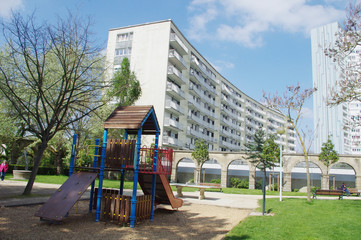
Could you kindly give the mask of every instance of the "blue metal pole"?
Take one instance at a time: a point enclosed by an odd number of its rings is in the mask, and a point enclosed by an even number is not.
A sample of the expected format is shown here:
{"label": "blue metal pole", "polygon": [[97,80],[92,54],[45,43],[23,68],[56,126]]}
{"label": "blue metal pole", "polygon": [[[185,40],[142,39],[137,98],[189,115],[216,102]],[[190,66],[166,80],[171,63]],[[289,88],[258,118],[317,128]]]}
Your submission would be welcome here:
{"label": "blue metal pole", "polygon": [[104,129],[103,141],[102,148],[101,162],[100,166],[99,177],[99,182],[97,200],[96,219],[96,220],[94,221],[99,222],[100,216],[101,201],[102,195],[102,188],[104,173],[104,169],[106,153],[107,137],[107,135],[108,129]]}
{"label": "blue metal pole", "polygon": [[[98,148],[99,144],[99,139],[96,139],[95,144],[96,144],[94,153],[93,168],[95,169],[97,167],[98,152],[99,146]],[[90,199],[89,206],[89,213],[93,212],[92,211],[93,199],[94,193],[95,181],[93,181],[93,183],[91,185]],[[93,170],[95,171],[97,170]]]}
{"label": "blue metal pole", "polygon": [[142,129],[141,127],[138,131],[137,138],[136,149],[137,151],[136,156],[136,160],[134,171],[133,186],[133,190],[131,204],[130,226],[132,228],[134,228],[135,224],[136,212],[136,205],[137,201],[136,197],[137,193],[137,185],[138,181],[139,165],[140,155],[141,139]]}
{"label": "blue metal pole", "polygon": [[76,147],[77,139],[77,134],[74,134],[73,137],[73,141],[71,155],[70,163],[69,172],[69,177],[73,174],[74,170],[75,162],[74,164],[75,160]]}
{"label": "blue metal pole", "polygon": [[127,140],[128,138],[128,132],[126,128],[125,130],[124,139]]}
{"label": "blue metal pole", "polygon": [[152,182],[152,195],[151,212],[150,221],[153,221],[154,213],[155,194],[156,192],[156,174],[157,168],[158,150],[159,132],[158,130],[156,133],[155,139],[154,156],[154,162],[153,169],[154,173],[152,177],[153,177]]}
{"label": "blue metal pole", "polygon": [[[124,177],[125,172],[123,167],[121,170],[121,178],[120,189],[119,194],[122,195],[123,195],[124,185],[124,179],[125,175]],[[124,136],[124,140],[127,140],[128,138],[128,133],[127,129],[125,129]],[[124,167],[126,166],[121,166]]]}
{"label": "blue metal pole", "polygon": [[122,195],[123,195],[124,185],[124,176],[125,172],[123,168],[120,170],[121,174],[121,178],[120,187],[119,194]]}

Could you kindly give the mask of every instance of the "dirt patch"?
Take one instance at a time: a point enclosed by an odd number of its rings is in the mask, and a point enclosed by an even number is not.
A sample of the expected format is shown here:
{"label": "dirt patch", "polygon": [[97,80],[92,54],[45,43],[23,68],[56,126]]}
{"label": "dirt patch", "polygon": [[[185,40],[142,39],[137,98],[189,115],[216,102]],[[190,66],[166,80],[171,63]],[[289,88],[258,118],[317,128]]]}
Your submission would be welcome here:
{"label": "dirt patch", "polygon": [[94,222],[95,218],[95,213],[88,213],[88,201],[81,201],[78,205],[78,212],[76,206],[73,207],[69,215],[62,224],[50,224],[39,220],[34,214],[41,206],[7,207],[0,208],[0,239],[7,239],[198,239],[221,239],[236,225],[250,214],[251,210],[246,210],[215,206],[186,203],[178,210],[173,210],[167,206],[161,206],[156,209],[153,222],[146,220],[136,225],[135,228],[123,227],[111,222]]}

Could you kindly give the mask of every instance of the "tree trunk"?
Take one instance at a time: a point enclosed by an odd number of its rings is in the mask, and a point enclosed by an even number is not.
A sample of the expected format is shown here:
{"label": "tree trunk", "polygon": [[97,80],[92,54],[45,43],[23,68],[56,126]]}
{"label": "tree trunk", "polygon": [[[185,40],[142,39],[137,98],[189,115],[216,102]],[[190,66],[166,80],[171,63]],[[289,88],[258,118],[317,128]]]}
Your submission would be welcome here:
{"label": "tree trunk", "polygon": [[66,153],[64,148],[61,146],[57,152],[56,151],[55,157],[55,161],[56,171],[57,175],[59,175],[63,174],[63,158],[64,158]]}
{"label": "tree trunk", "polygon": [[47,147],[47,143],[49,142],[44,140],[41,143],[38,147],[37,155],[36,156],[34,160],[34,164],[29,180],[25,189],[23,193],[23,195],[28,195],[31,193],[36,176],[40,165],[41,159],[45,150]]}
{"label": "tree trunk", "polygon": [[194,178],[195,176],[194,181],[195,184],[199,184],[200,182],[200,174],[201,168],[199,167],[195,167],[195,174]]}
{"label": "tree trunk", "polygon": [[311,183],[310,179],[309,166],[308,155],[306,151],[304,155],[305,157],[306,166],[306,170],[307,186],[307,201],[310,202],[311,202]]}

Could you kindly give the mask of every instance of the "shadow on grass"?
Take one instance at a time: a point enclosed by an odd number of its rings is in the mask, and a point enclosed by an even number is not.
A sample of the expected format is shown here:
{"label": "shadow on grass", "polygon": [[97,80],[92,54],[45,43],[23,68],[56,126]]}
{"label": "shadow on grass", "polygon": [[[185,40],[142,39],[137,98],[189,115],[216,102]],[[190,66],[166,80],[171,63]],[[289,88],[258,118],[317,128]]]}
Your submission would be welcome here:
{"label": "shadow on grass", "polygon": [[228,236],[223,239],[228,240],[239,240],[246,239],[250,239],[252,238],[248,235],[243,235],[241,236]]}

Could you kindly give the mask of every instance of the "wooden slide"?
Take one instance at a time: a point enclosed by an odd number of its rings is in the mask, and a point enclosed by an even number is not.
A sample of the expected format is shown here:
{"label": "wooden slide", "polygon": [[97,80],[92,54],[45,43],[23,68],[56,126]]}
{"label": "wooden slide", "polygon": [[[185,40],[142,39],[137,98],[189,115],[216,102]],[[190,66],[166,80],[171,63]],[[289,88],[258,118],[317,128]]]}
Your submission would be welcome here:
{"label": "wooden slide", "polygon": [[[172,208],[178,208],[182,206],[183,202],[183,200],[175,197],[172,190],[166,175],[162,174],[157,174],[156,177],[156,185],[155,204],[168,204],[172,206]],[[152,174],[145,174],[139,173],[138,180],[139,183],[145,195],[151,195],[152,191],[151,192],[152,186]]]}
{"label": "wooden slide", "polygon": [[54,221],[62,221],[66,216],[69,211],[80,198],[82,195],[88,188],[97,176],[97,172],[78,172],[72,174],[64,183],[48,200],[35,214],[35,216],[39,217],[43,220]]}

